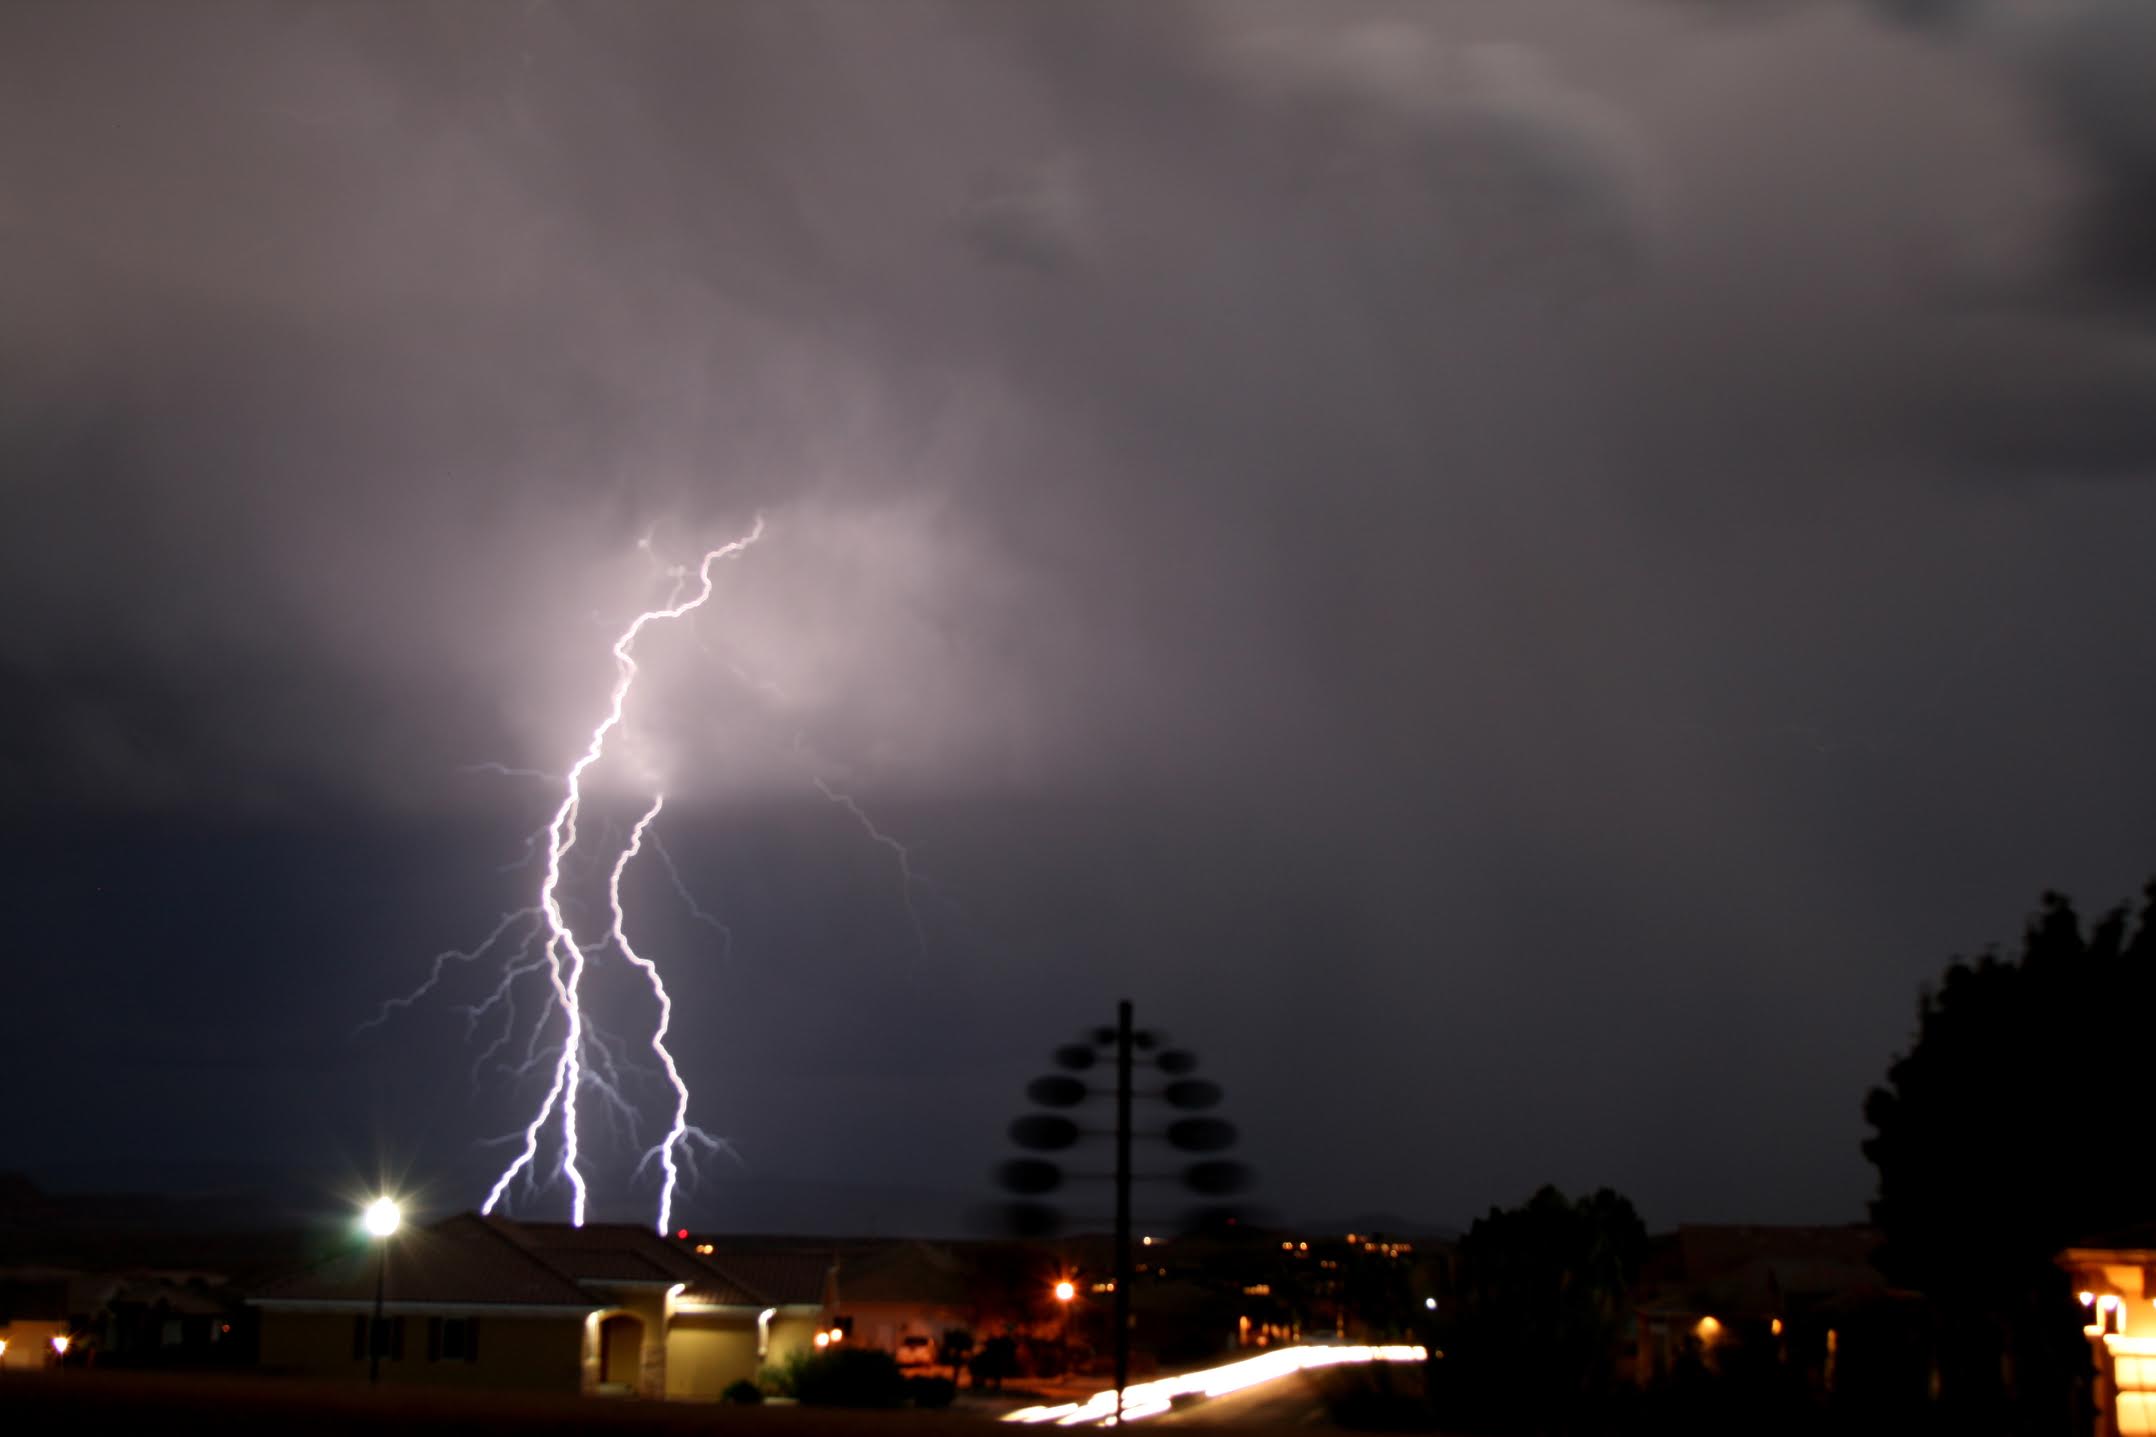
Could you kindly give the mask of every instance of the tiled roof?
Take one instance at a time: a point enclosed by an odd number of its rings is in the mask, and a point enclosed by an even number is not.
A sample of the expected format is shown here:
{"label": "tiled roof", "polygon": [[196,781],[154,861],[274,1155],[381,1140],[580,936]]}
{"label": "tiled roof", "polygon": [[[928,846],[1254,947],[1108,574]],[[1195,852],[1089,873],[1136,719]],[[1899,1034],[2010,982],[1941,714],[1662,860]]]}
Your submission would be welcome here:
{"label": "tiled roof", "polygon": [[578,1228],[563,1224],[524,1223],[494,1218],[495,1227],[513,1241],[563,1273],[585,1281],[684,1283],[691,1286],[711,1280],[712,1273],[695,1255],[644,1227],[619,1224],[593,1224]]}
{"label": "tiled roof", "polygon": [[1831,1303],[1845,1303],[1885,1294],[1887,1285],[1870,1260],[1880,1241],[1875,1230],[1859,1227],[1757,1227],[1700,1225],[1681,1227],[1673,1239],[1659,1241],[1656,1253],[1643,1270],[1634,1298],[1641,1310],[1660,1313],[1712,1312],[1742,1315],[1762,1315]]}
{"label": "tiled roof", "polygon": [[916,1303],[944,1306],[964,1306],[971,1295],[964,1271],[950,1250],[915,1241],[901,1241],[876,1251],[840,1259],[839,1288],[842,1301],[848,1304],[879,1302]]}
{"label": "tiled roof", "polygon": [[2156,1220],[2085,1237],[2069,1245],[2068,1251],[2156,1252]]}
{"label": "tiled roof", "polygon": [[[385,1292],[387,1302],[556,1307],[588,1310],[598,1305],[575,1282],[508,1238],[487,1220],[467,1213],[424,1228],[407,1228],[388,1241]],[[374,1243],[354,1244],[350,1249],[262,1288],[255,1296],[261,1301],[370,1302],[374,1299],[380,1255]]]}
{"label": "tiled roof", "polygon": [[828,1279],[837,1258],[829,1250],[733,1252],[719,1242],[714,1253],[701,1259],[707,1267],[732,1286],[753,1294],[772,1305],[821,1305],[826,1301]]}
{"label": "tiled roof", "polygon": [[[425,1228],[408,1228],[390,1240],[386,1300],[391,1303],[546,1306],[589,1310],[599,1305],[605,1288],[617,1284],[681,1284],[685,1301],[714,1306],[823,1306],[837,1255],[824,1247],[784,1250],[760,1243],[703,1257],[642,1227],[614,1224],[570,1225],[520,1222],[464,1213]],[[367,1303],[373,1299],[379,1249],[356,1243],[348,1250],[258,1290],[257,1301]]]}

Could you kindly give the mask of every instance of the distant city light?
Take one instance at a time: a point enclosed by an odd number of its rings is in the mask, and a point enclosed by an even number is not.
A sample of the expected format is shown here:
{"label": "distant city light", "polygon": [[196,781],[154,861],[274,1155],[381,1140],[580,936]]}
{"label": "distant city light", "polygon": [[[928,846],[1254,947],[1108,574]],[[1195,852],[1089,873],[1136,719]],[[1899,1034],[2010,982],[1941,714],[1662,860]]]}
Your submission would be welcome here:
{"label": "distant city light", "polygon": [[401,1225],[402,1216],[400,1205],[393,1199],[385,1196],[376,1199],[364,1210],[363,1225],[369,1234],[378,1238],[386,1238],[396,1233]]}

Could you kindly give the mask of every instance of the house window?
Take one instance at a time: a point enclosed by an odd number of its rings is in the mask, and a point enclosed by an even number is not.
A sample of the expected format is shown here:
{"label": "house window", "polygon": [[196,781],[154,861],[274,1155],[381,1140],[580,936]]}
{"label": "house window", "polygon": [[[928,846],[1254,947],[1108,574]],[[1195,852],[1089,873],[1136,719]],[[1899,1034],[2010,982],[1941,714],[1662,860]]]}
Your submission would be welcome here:
{"label": "house window", "polygon": [[437,1318],[429,1318],[428,1333],[428,1358],[429,1362],[450,1361],[477,1361],[477,1323],[475,1318]]}

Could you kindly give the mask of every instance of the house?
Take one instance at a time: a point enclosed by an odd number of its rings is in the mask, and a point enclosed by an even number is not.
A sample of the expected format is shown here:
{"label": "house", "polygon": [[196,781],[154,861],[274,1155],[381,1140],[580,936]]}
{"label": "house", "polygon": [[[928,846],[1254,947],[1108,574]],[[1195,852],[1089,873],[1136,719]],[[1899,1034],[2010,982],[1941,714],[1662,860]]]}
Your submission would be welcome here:
{"label": "house", "polygon": [[65,1269],[19,1268],[0,1273],[0,1370],[33,1370],[55,1365],[66,1352],[73,1333],[71,1290],[80,1275]]}
{"label": "house", "polygon": [[709,1271],[705,1279],[677,1294],[670,1331],[668,1397],[714,1399],[736,1381],[754,1377],[761,1367],[782,1365],[795,1355],[815,1350],[817,1336],[834,1325],[831,1316],[837,1300],[837,1259],[830,1250],[818,1247],[763,1248],[703,1241],[693,1249]]}
{"label": "house", "polygon": [[250,1335],[245,1329],[245,1312],[237,1311],[221,1273],[147,1270],[107,1276],[94,1284],[85,1322],[98,1364],[147,1367],[234,1365],[247,1359]]}
{"label": "house", "polygon": [[2093,1398],[2096,1437],[2135,1437],[2156,1432],[2156,1223],[2089,1239],[2060,1253],[2054,1261],[2067,1273],[2084,1318],[2082,1332],[2089,1342],[2095,1375]]}
{"label": "house", "polygon": [[[267,1369],[317,1376],[365,1377],[378,1362],[381,1380],[406,1385],[464,1386],[715,1400],[734,1382],[754,1378],[760,1366],[807,1348],[826,1317],[830,1262],[813,1258],[783,1266],[761,1261],[746,1279],[703,1253],[633,1226],[536,1224],[464,1213],[427,1227],[405,1229],[381,1246],[354,1247],[266,1287],[248,1301],[260,1312],[260,1362]],[[379,1283],[383,1323],[371,1329]]]}
{"label": "house", "polygon": [[915,1241],[898,1241],[842,1258],[837,1275],[836,1325],[848,1330],[848,1340],[890,1351],[908,1365],[933,1362],[945,1333],[973,1327],[974,1281],[970,1269],[950,1247]]}
{"label": "house", "polygon": [[264,1369],[319,1377],[366,1376],[370,1366],[370,1330],[379,1288],[383,1319],[372,1340],[384,1380],[400,1384],[547,1389],[575,1392],[583,1389],[588,1319],[607,1304],[518,1244],[499,1224],[469,1213],[426,1228],[409,1228],[380,1244],[359,1245],[267,1286],[248,1301],[260,1312],[259,1360]]}
{"label": "house", "polygon": [[1918,1397],[1931,1377],[1928,1329],[1921,1297],[1891,1288],[1871,1261],[1881,1242],[1876,1230],[1858,1226],[1769,1226],[1687,1225],[1656,1241],[1634,1289],[1632,1376],[1640,1386],[1652,1386],[1696,1371],[1712,1373],[1740,1365],[1754,1372],[1770,1368],[1789,1372],[1822,1396],[1859,1390],[1869,1399]]}

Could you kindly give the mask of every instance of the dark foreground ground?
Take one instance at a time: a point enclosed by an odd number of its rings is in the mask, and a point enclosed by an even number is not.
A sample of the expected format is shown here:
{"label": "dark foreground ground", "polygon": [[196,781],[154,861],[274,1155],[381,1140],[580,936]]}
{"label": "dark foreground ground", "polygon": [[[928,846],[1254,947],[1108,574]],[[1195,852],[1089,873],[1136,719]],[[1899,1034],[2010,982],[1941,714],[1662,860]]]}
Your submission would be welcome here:
{"label": "dark foreground ground", "polygon": [[112,1432],[164,1437],[174,1434],[218,1434],[222,1437],[321,1437],[450,1437],[454,1434],[517,1433],[527,1437],[564,1437],[573,1433],[671,1434],[693,1433],[748,1437],[805,1437],[811,1433],[920,1437],[951,1431],[986,1437],[997,1429],[990,1416],[969,1412],[849,1412],[827,1409],[671,1404],[518,1393],[450,1392],[328,1384],[245,1375],[160,1375],[71,1371],[0,1376],[0,1433],[15,1437]]}
{"label": "dark foreground ground", "polygon": [[[55,1373],[0,1375],[0,1434],[12,1437],[119,1432],[154,1437],[200,1433],[228,1437],[446,1437],[501,1432],[527,1437],[566,1437],[567,1433],[716,1434],[720,1437],[853,1437],[923,1437],[952,1432],[977,1437],[1061,1429],[998,1427],[995,1412],[962,1407],[942,1412],[853,1412],[823,1408],[726,1406],[652,1403],[539,1394],[436,1391],[329,1384],[247,1375],[179,1375],[64,1371]],[[1189,1423],[1260,1432],[1342,1425],[1377,1429],[1410,1427],[1395,1410],[1367,1411],[1370,1395],[1343,1374],[1328,1383],[1289,1378],[1256,1392],[1178,1412],[1164,1427]]]}

